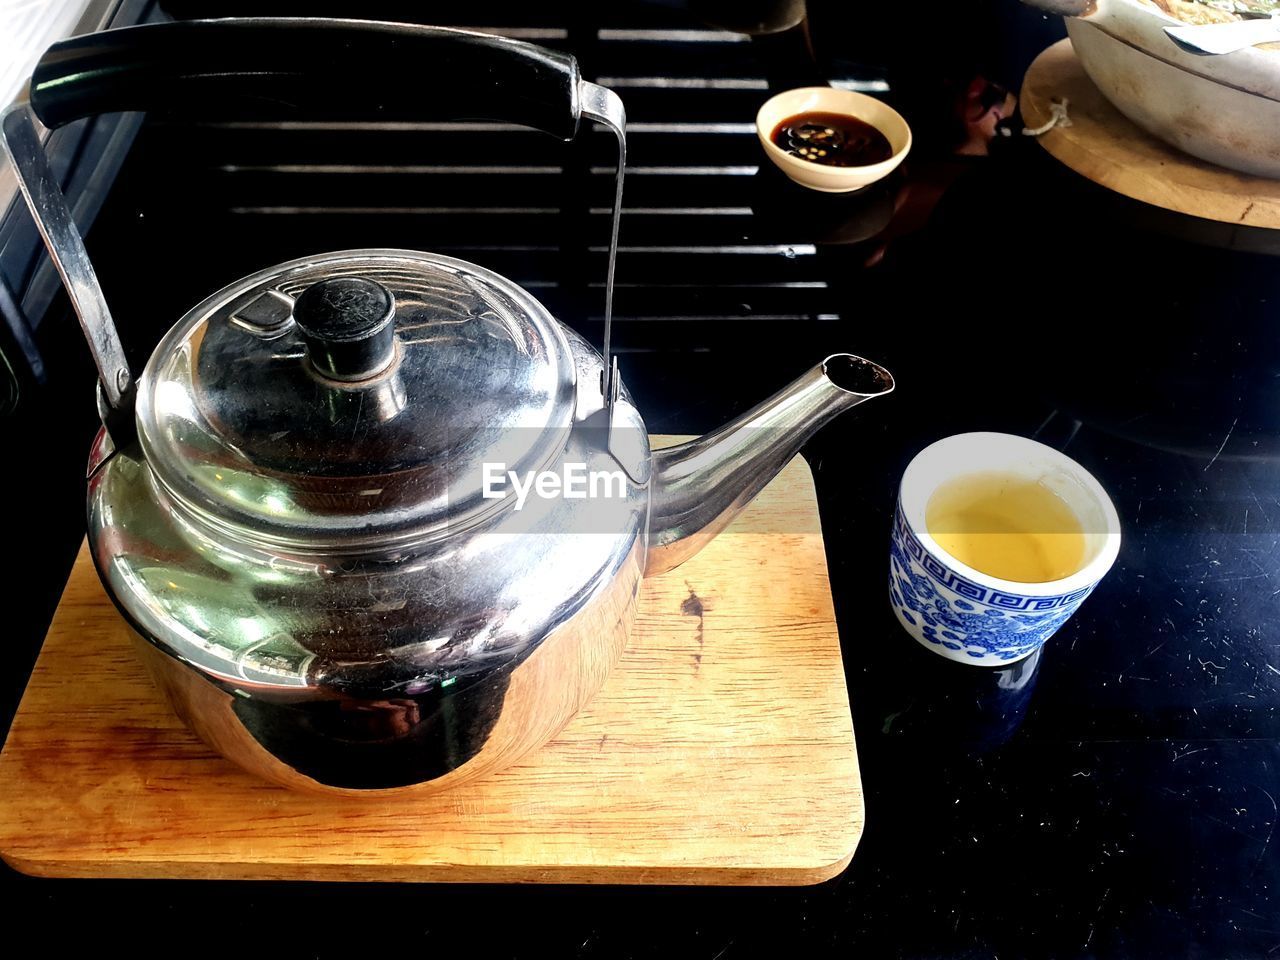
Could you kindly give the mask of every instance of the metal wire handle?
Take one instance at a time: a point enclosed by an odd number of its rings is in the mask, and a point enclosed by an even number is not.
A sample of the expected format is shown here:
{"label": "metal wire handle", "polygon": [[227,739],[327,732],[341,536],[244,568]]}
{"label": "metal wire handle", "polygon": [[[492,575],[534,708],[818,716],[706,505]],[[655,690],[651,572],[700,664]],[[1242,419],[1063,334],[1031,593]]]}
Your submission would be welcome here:
{"label": "metal wire handle", "polygon": [[[610,422],[619,387],[611,347],[613,292],[626,157],[625,113],[621,100],[612,90],[579,78],[574,60],[532,45],[461,31],[357,21],[289,20],[258,19],[193,22],[133,28],[67,41],[53,46],[36,71],[70,71],[78,84],[85,71],[76,72],[63,60],[79,58],[125,58],[129,80],[122,84],[121,103],[112,103],[109,88],[105,103],[96,102],[105,93],[100,81],[52,108],[67,114],[49,122],[56,124],[103,109],[135,108],[134,98],[149,95],[148,70],[172,70],[174,64],[158,59],[154,51],[128,59],[144,47],[162,49],[169,35],[203,38],[209,30],[275,31],[308,25],[320,31],[317,36],[359,37],[377,52],[385,34],[397,32],[438,43],[459,44],[472,56],[498,56],[543,66],[572,81],[566,92],[573,134],[580,116],[599,122],[613,131],[619,148],[607,265],[603,343],[604,371],[600,387]],[[0,146],[13,166],[20,189],[79,319],[99,374],[100,405],[104,420],[131,421],[134,383],[117,330],[81,236],[47,160],[28,105],[19,103],[6,111],[0,124]],[[225,75],[242,85],[256,76],[247,65],[241,64]],[[203,71],[178,76],[183,83],[200,83],[210,79]],[[43,79],[40,90],[57,89],[62,79]],[[294,76],[286,70],[279,75],[289,82]],[[215,83],[230,82],[214,75]]]}

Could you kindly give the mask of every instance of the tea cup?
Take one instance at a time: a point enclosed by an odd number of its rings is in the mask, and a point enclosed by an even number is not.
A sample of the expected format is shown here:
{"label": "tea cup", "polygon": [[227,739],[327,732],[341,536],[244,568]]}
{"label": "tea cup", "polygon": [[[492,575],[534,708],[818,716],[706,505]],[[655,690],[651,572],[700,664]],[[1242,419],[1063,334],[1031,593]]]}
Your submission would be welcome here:
{"label": "tea cup", "polygon": [[[889,586],[892,609],[904,629],[925,647],[951,660],[982,666],[1001,666],[1022,659],[1037,650],[1073,615],[1114,563],[1120,546],[1120,523],[1113,504],[1099,482],[1074,460],[1046,445],[1015,435],[982,432],[956,435],[935,442],[916,455],[902,476],[891,537]],[[1043,582],[1024,582],[997,577],[968,565],[947,552],[929,532],[925,516],[931,497],[944,484],[988,470],[1044,485],[1066,504],[1079,523],[1084,542],[1080,566],[1066,577]]]}

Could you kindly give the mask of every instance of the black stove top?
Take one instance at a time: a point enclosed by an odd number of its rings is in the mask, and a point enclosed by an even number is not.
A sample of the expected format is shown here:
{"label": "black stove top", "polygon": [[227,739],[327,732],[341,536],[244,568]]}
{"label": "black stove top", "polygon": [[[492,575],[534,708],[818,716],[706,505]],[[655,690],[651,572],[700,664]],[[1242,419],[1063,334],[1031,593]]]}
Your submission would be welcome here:
{"label": "black stove top", "polygon": [[[316,956],[473,946],[507,955],[848,955],[923,957],[1264,957],[1280,952],[1280,857],[1272,840],[1280,814],[1280,461],[1280,343],[1269,320],[1278,294],[1272,258],[1200,243],[1198,228],[1108,196],[1057,167],[1028,137],[998,141],[991,157],[962,158],[923,148],[892,181],[855,198],[814,197],[778,177],[755,142],[754,111],[772,89],[824,75],[874,89],[885,74],[830,56],[833,34],[754,39],[717,30],[666,5],[618,5],[584,14],[488,4],[431,13],[437,23],[512,28],[522,38],[575,51],[589,76],[615,87],[627,103],[632,153],[618,271],[616,342],[622,372],[654,432],[699,432],[742,410],[829,352],[848,349],[885,363],[899,380],[896,396],[836,422],[811,443],[867,797],[867,830],[851,867],[835,881],[803,890],[542,889],[35,881],[9,874],[0,897],[34,936],[102,938],[101,926],[68,919],[129,916],[135,939],[177,948],[203,933]],[[317,251],[364,246],[434,249],[491,267],[522,283],[570,325],[599,342],[612,155],[603,131],[569,145],[517,130],[330,119],[297,125],[191,123],[149,117],[89,243],[128,344],[142,360],[161,331],[204,295],[261,266]],[[918,647],[897,628],[885,599],[888,530],[898,477],[912,455],[935,438],[982,428],[1032,435],[1080,460],[1111,492],[1126,537],[1117,566],[1035,663],[996,671],[951,664]],[[11,444],[46,451],[37,482],[12,476],[43,520],[14,632],[30,664],[81,535],[80,468],[93,424],[89,373],[71,320],[58,313],[40,331],[55,368],[40,400],[3,424]],[[27,672],[12,660],[4,678],[11,712]]]}

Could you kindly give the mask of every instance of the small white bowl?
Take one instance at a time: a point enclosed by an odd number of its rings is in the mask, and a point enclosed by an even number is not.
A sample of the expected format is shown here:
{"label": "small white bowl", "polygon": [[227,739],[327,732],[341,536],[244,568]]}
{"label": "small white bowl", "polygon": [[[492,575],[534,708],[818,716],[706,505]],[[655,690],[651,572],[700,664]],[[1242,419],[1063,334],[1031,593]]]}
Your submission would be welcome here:
{"label": "small white bowl", "polygon": [[[899,166],[910,150],[912,142],[911,130],[903,117],[881,101],[861,93],[828,87],[806,87],[785,91],[767,100],[759,109],[756,119],[756,130],[762,146],[772,162],[793,181],[813,190],[831,193],[843,193],[864,188],[884,178]],[[793,156],[772,142],[773,131],[782,120],[809,111],[825,111],[850,116],[875,126],[888,140],[894,154],[883,162],[862,166],[840,167],[818,164]]]}

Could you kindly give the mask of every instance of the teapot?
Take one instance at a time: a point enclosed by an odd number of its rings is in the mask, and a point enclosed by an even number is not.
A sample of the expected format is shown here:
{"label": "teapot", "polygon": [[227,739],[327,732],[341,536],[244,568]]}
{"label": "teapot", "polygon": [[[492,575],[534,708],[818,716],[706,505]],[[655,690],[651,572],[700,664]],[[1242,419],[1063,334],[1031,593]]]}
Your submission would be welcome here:
{"label": "teapot", "polygon": [[[510,39],[448,29],[373,22],[258,18],[156,24],[75,38],[52,46],[33,73],[29,109],[50,128],[96,113],[169,107],[215,111],[239,96],[273,110],[354,105],[521,123],[570,140],[583,116],[612,128],[620,145],[602,352],[561,322],[519,285],[481,266],[433,253],[394,249],[356,249],[298,258],[238,279],[190,309],[162,338],[135,382],[79,233],[46,162],[26,104],[3,118],[4,145],[95,355],[102,427],[90,451],[87,500],[89,550],[106,591],[138,638],[142,657],[177,713],[218,752],[251,772],[288,787],[345,794],[440,790],[504,767],[552,737],[597,691],[628,641],[642,579],[675,568],[726,527],[817,429],[844,410],[894,389],[887,370],[848,353],[830,356],[775,395],[710,435],[656,452],[610,352],[608,330],[625,150],[625,116],[616,94],[581,78],[573,57]],[[445,92],[424,106],[420,91]]]}

